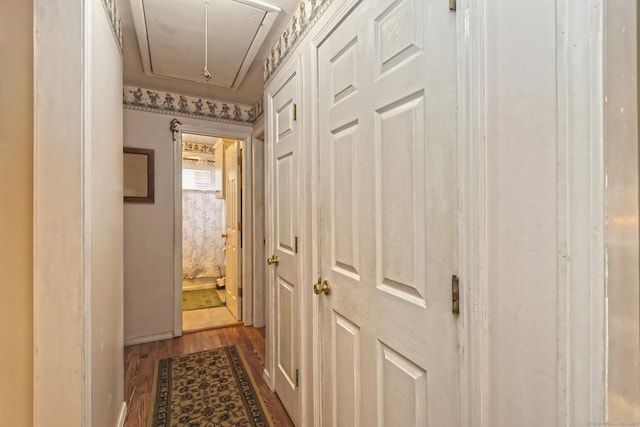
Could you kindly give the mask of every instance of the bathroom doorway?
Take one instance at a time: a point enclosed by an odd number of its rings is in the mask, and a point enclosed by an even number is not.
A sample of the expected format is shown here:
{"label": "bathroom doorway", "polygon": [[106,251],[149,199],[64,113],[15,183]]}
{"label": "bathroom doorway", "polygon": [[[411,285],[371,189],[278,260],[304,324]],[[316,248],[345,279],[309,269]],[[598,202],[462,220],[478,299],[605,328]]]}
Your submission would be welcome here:
{"label": "bathroom doorway", "polygon": [[241,282],[241,235],[242,211],[241,207],[242,181],[241,170],[243,147],[243,140],[212,136],[182,133],[181,175],[182,179],[182,314],[183,332],[189,332],[240,324],[242,315]]}

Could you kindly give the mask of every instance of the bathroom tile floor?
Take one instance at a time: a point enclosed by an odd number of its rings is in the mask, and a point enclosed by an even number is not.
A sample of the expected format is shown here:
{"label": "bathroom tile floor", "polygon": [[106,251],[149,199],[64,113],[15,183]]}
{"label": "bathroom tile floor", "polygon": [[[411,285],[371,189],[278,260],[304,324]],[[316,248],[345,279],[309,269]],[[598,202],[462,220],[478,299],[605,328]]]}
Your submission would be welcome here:
{"label": "bathroom tile floor", "polygon": [[[243,324],[233,316],[226,306],[222,307],[218,307],[198,310],[183,311],[183,332],[187,333],[216,328]],[[225,290],[217,290],[220,299],[224,302],[225,300]]]}

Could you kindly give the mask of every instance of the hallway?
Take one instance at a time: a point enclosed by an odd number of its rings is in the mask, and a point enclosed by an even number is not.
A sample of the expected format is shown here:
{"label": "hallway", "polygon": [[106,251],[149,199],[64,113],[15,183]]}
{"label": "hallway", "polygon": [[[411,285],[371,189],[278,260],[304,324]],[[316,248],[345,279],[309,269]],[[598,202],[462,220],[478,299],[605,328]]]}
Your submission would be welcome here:
{"label": "hallway", "polygon": [[[145,427],[155,364],[164,357],[235,343],[245,355],[268,401],[277,425],[316,426],[566,427],[596,425],[640,425],[640,114],[639,110],[640,1],[336,0],[82,0],[71,3],[9,0],[0,26],[3,37],[1,78],[0,169],[0,269],[4,291],[0,303],[0,425],[48,427]],[[234,228],[233,259],[242,251],[237,319],[248,325],[205,331],[215,314],[202,306],[183,314],[181,212],[183,135],[223,135],[244,141],[244,155],[224,161],[241,172],[247,189],[234,198],[244,215]],[[227,277],[211,261],[209,278]],[[125,164],[133,163],[134,181],[124,179]]]}
{"label": "hallway", "polygon": [[209,330],[190,334],[173,339],[125,347],[125,396],[129,410],[124,427],[137,427],[146,426],[149,408],[154,369],[157,361],[164,358],[192,353],[231,345],[235,345],[243,355],[261,393],[274,425],[278,427],[286,427],[293,426],[277,396],[271,392],[262,377],[264,367],[265,347],[264,328],[258,329],[252,327],[239,326]]}

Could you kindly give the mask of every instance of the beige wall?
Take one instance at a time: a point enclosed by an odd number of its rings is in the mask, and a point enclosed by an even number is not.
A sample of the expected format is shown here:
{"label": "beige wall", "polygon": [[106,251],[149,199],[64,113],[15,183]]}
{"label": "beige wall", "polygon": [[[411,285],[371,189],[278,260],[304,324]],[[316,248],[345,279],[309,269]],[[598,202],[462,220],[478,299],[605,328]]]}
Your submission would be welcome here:
{"label": "beige wall", "polygon": [[124,336],[126,342],[145,337],[161,335],[165,337],[173,335],[173,258],[172,135],[169,128],[171,116],[124,109],[124,146],[140,148],[154,149],[155,191],[155,204],[125,203],[124,208]]}
{"label": "beige wall", "polygon": [[123,406],[123,397],[122,276],[122,59],[101,0],[85,0],[63,9],[58,2],[35,1],[35,25],[38,36],[35,41],[34,166],[34,347],[33,355],[34,377],[34,426],[80,426],[111,427],[117,425]]}
{"label": "beige wall", "polygon": [[102,0],[93,0],[92,62],[91,73],[92,102],[91,109],[91,255],[91,323],[90,327],[91,361],[91,427],[116,427],[124,399],[123,324],[123,158],[122,149],[123,142],[122,89],[122,58],[102,5]]}
{"label": "beige wall", "polygon": [[[86,209],[84,186],[88,172],[85,168],[86,158],[86,117],[84,111],[89,101],[83,92],[87,76],[83,62],[85,37],[92,25],[86,25],[82,4],[61,9],[59,2],[34,2],[35,30],[38,35],[34,41],[35,56],[34,73],[35,94],[34,113],[34,375],[34,425],[77,427],[86,423],[85,413],[88,376],[87,367],[86,338],[87,324],[90,320],[85,312],[85,296],[90,287],[87,264],[89,254],[86,230],[90,217]],[[60,384],[64,384],[65,392],[60,394]]]}
{"label": "beige wall", "polygon": [[33,1],[10,0],[2,5],[12,13],[0,13],[0,107],[0,199],[0,286],[2,293],[0,300],[0,394],[0,424],[23,427],[32,426],[33,344],[33,310],[32,249],[33,229],[32,225],[33,171],[33,50],[32,25]]}

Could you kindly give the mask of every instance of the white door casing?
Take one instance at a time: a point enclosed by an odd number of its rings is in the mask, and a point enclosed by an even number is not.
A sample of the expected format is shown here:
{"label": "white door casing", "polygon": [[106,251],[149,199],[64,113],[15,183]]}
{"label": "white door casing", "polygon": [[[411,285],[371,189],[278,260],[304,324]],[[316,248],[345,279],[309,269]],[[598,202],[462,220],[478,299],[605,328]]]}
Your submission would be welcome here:
{"label": "white door casing", "polygon": [[241,212],[240,208],[241,186],[241,171],[239,166],[241,159],[239,140],[225,146],[225,185],[226,229],[225,262],[226,277],[225,281],[226,305],[236,319],[241,320],[242,316],[241,305],[242,301],[240,295],[242,286],[241,275],[241,250],[240,246],[241,236]]}
{"label": "white door casing", "polygon": [[455,15],[449,12],[447,2],[416,0],[384,1],[374,3],[359,2],[318,45],[319,141],[319,273],[332,284],[331,294],[319,296],[322,326],[322,426],[460,426],[460,368],[457,320],[451,308],[451,277],[457,269],[457,195],[456,142],[457,116]]}
{"label": "white door casing", "polygon": [[294,423],[299,424],[299,400],[298,378],[300,354],[300,340],[299,315],[300,299],[298,286],[300,278],[300,261],[297,253],[300,206],[299,200],[298,163],[300,136],[299,126],[295,118],[296,100],[298,92],[298,73],[294,72],[273,93],[268,95],[269,115],[267,146],[268,204],[268,255],[277,257],[278,262],[269,266],[267,272],[271,294],[269,300],[273,302],[271,324],[271,345],[275,346],[271,353],[274,359],[270,364],[273,377],[273,386]]}
{"label": "white door casing", "polygon": [[[251,198],[252,190],[251,168],[252,138],[250,129],[244,126],[221,123],[203,125],[183,124],[178,119],[172,119],[170,129],[173,135],[172,141],[173,206],[174,227],[173,234],[173,257],[174,323],[173,336],[182,336],[182,178],[181,174],[182,166],[182,133],[219,137],[240,140],[246,150],[242,158],[244,175],[246,179],[241,204],[241,215],[245,224],[252,224],[252,211],[253,207]],[[244,278],[243,282],[245,295],[243,299],[242,315],[245,325],[251,325],[253,305],[252,294],[252,287],[254,280],[252,267],[253,245],[251,233],[241,233],[241,257],[246,261],[240,264],[239,276]],[[257,281],[256,286],[263,286],[262,282]],[[170,336],[164,336],[160,339],[170,338]],[[157,339],[161,337],[153,337]]]}

